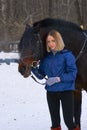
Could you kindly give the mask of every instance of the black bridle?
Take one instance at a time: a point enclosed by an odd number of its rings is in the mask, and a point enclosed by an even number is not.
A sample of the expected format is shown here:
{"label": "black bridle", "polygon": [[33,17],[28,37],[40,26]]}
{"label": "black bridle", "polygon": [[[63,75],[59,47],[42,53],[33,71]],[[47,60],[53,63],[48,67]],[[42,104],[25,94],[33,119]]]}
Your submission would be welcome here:
{"label": "black bridle", "polygon": [[[42,42],[42,40],[39,33],[35,33],[35,36],[36,34],[38,41],[37,39],[37,43],[40,47],[40,51],[44,50],[43,49]],[[38,81],[37,80],[33,74],[32,72],[31,75],[30,75],[34,81],[41,85],[45,85],[47,83],[45,82],[46,83],[41,83]],[[38,61],[33,61],[31,65],[32,68],[36,68],[38,64]],[[47,80],[47,78],[42,75],[38,72],[38,74],[42,76],[43,79]]]}
{"label": "black bridle", "polygon": [[84,51],[87,41],[87,35],[84,31],[83,34],[85,37],[85,39],[82,47],[77,57],[76,56],[76,61],[80,58]]}
{"label": "black bridle", "polygon": [[[28,56],[20,56],[23,58],[20,59],[20,63],[23,63],[25,66],[25,61],[23,60],[30,58],[32,58],[33,56],[34,60],[31,64],[26,64],[25,70],[26,74],[24,74],[28,76],[29,74],[31,75],[29,76],[31,76],[34,81],[42,85],[45,85],[45,83],[41,83],[38,81],[37,80],[32,72],[31,73],[31,74],[29,73],[30,66],[32,68],[36,68],[38,64],[38,62],[40,58],[41,56],[42,58],[41,54],[42,52],[41,51],[43,50],[43,47],[41,38],[39,33],[34,33],[34,38],[36,39],[36,43],[37,45],[36,50],[37,48],[39,49],[35,51],[34,54],[32,54]],[[38,74],[42,76],[43,79],[47,80],[47,78],[42,75],[38,72]],[[41,53],[39,55],[39,50]]]}

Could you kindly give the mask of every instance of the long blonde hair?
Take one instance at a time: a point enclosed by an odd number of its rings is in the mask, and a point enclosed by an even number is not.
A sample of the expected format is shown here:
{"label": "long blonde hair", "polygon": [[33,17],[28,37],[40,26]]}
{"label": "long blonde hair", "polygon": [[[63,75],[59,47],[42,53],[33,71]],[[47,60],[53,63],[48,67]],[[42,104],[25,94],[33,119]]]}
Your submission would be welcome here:
{"label": "long blonde hair", "polygon": [[[49,35],[53,37],[55,40],[57,45],[56,50],[56,51],[60,51],[64,49],[65,45],[61,35],[58,31],[54,30],[52,30],[47,34],[46,39],[46,43],[47,41],[47,39]],[[47,52],[50,52],[50,47],[49,49],[48,44],[46,44],[47,50]]]}

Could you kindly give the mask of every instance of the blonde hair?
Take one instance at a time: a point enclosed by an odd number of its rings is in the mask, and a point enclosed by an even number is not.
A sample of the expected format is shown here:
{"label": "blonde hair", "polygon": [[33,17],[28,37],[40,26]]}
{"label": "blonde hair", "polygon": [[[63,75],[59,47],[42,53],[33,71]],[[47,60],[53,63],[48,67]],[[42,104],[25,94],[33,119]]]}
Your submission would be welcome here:
{"label": "blonde hair", "polygon": [[[56,50],[56,51],[60,51],[64,49],[65,45],[61,35],[58,31],[54,30],[52,30],[47,34],[46,38],[46,42],[47,43],[47,39],[49,35],[53,37],[55,40],[57,45]],[[48,44],[47,44],[46,44],[47,50],[47,52],[50,52],[50,47],[49,49]]]}

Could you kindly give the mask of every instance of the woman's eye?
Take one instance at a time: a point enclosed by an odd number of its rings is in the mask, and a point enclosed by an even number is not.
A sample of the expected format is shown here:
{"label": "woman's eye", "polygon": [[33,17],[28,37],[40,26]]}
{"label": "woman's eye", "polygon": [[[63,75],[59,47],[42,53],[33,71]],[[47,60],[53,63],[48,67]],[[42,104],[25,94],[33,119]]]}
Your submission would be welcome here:
{"label": "woman's eye", "polygon": [[50,41],[47,41],[47,43],[50,43]]}
{"label": "woman's eye", "polygon": [[52,40],[52,42],[55,42],[55,40]]}

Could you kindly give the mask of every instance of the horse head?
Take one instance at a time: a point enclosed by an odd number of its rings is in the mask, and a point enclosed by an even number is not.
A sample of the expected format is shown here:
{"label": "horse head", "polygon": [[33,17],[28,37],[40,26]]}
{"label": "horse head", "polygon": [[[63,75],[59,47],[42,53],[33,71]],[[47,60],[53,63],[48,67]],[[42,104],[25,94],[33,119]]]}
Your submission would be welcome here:
{"label": "horse head", "polygon": [[35,28],[28,25],[27,24],[23,35],[22,36],[22,37],[19,44],[19,48],[20,60],[18,69],[21,74],[25,77],[28,77],[31,73],[31,71],[32,67],[36,66],[38,60],[42,57],[43,53],[43,47],[41,42],[42,42],[40,38],[40,36],[38,32],[37,34]]}

